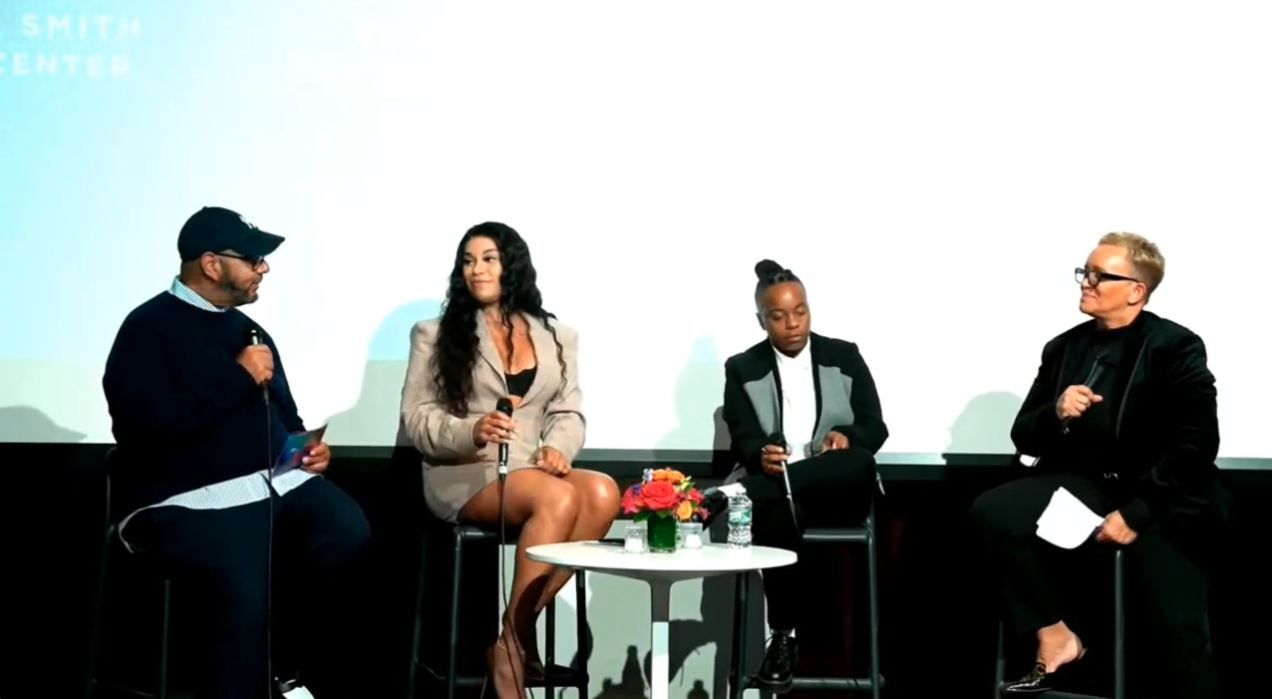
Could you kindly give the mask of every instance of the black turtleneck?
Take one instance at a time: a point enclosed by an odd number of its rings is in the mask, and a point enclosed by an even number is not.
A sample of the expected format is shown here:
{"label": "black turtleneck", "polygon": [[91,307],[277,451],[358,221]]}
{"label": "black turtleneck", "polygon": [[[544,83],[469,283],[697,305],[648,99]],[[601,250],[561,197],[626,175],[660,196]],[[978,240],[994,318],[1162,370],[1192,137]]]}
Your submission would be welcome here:
{"label": "black turtleneck", "polygon": [[[1041,365],[1012,427],[1012,441],[1021,454],[1039,457],[1042,470],[1079,472],[1113,490],[1129,526],[1140,532],[1155,521],[1191,522],[1188,526],[1213,527],[1229,514],[1215,462],[1219,444],[1215,380],[1208,367],[1203,339],[1187,328],[1145,311],[1128,327],[1111,331],[1100,330],[1095,322],[1082,323],[1057,336],[1043,347]],[[1093,390],[1104,399],[1071,423],[1067,434],[1055,412],[1056,400],[1066,387],[1084,383],[1099,352],[1107,366]],[[1130,394],[1133,405],[1123,403]]]}
{"label": "black turtleneck", "polygon": [[1142,339],[1135,330],[1142,323],[1139,318],[1131,324],[1117,329],[1105,329],[1093,324],[1073,340],[1062,376],[1061,386],[1084,385],[1097,360],[1104,366],[1103,372],[1090,388],[1104,400],[1090,406],[1082,416],[1070,422],[1069,431],[1064,440],[1066,459],[1075,469],[1087,472],[1103,472],[1115,470],[1119,460],[1124,456],[1116,438],[1118,414],[1131,376]]}

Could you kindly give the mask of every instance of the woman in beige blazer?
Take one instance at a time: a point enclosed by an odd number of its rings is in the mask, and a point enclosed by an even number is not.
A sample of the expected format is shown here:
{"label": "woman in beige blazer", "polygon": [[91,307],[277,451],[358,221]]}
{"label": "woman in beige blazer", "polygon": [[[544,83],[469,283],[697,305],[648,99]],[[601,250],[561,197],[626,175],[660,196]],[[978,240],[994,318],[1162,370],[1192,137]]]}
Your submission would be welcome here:
{"label": "woman in beige blazer", "polygon": [[[578,334],[544,311],[528,247],[516,231],[501,223],[483,223],[469,230],[460,243],[442,317],[416,324],[412,332],[412,348],[402,397],[401,412],[407,434],[424,457],[425,502],[442,519],[498,526],[502,504],[507,525],[521,527],[512,587],[500,640],[487,652],[491,683],[501,699],[522,699],[526,678],[542,677],[543,669],[535,644],[537,616],[573,573],[525,558],[525,549],[533,545],[602,538],[619,512],[619,491],[612,477],[596,472],[570,468],[584,442],[585,424],[578,381]],[[508,475],[502,491],[497,478],[497,453],[502,443],[509,444]],[[497,400],[510,397],[515,409],[511,419],[495,410]]]}

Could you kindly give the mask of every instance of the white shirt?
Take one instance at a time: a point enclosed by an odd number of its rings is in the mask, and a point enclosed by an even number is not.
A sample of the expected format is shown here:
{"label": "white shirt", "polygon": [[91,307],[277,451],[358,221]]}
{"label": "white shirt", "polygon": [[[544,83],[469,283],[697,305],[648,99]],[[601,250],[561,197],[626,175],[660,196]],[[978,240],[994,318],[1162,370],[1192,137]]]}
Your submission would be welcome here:
{"label": "white shirt", "polygon": [[774,348],[782,395],[782,428],[790,451],[789,464],[798,461],[812,453],[810,445],[817,422],[817,414],[814,370],[809,342],[797,357],[791,358]]}

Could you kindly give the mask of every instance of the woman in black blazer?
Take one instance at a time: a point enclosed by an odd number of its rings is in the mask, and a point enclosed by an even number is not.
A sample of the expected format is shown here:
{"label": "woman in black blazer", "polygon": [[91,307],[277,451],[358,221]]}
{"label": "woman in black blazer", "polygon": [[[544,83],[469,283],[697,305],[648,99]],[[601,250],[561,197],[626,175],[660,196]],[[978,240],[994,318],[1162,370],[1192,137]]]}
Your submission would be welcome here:
{"label": "woman in black blazer", "polygon": [[1129,584],[1141,598],[1158,647],[1154,667],[1160,696],[1196,699],[1219,698],[1219,683],[1210,650],[1207,616],[1207,555],[1227,519],[1230,501],[1215,464],[1219,442],[1215,383],[1200,336],[1143,308],[1164,275],[1164,260],[1156,245],[1135,234],[1115,233],[1104,236],[1076,275],[1081,288],[1080,310],[1093,318],[1050,341],[1043,350],[1042,365],[1011,430],[1019,452],[1039,459],[1031,476],[1002,485],[982,495],[972,506],[972,519],[999,570],[1010,629],[1037,637],[1036,666],[1023,677],[1004,686],[1008,693],[1035,693],[1053,688],[1061,670],[1084,656],[1084,643],[1061,615],[1051,557],[1074,553],[1048,544],[1036,535],[1037,520],[1061,486],[1105,519],[1087,545],[1125,545]]}

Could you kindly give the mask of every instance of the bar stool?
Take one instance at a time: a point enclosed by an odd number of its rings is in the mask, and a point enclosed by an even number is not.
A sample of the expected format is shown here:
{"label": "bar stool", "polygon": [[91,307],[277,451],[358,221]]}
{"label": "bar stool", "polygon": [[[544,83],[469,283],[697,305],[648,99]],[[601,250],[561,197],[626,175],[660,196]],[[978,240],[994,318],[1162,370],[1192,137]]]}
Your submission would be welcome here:
{"label": "bar stool", "polygon": [[[160,638],[156,685],[155,691],[147,692],[134,688],[97,681],[96,668],[100,642],[108,567],[111,562],[111,552],[115,547],[123,548],[117,523],[111,522],[110,494],[111,490],[110,469],[116,457],[114,447],[107,455],[106,494],[106,526],[99,558],[88,659],[86,669],[84,698],[92,699],[97,688],[105,688],[115,693],[150,699],[167,699],[171,589],[171,580],[156,571],[146,571],[162,581]],[[125,558],[136,564],[144,563],[124,549]]]}
{"label": "bar stool", "polygon": [[[847,528],[809,528],[802,534],[805,544],[848,543],[865,544],[868,574],[869,640],[869,676],[864,678],[794,676],[791,691],[869,691],[873,699],[879,699],[886,680],[881,674],[879,658],[879,605],[875,523],[873,509],[861,527]],[[748,676],[745,671],[746,617],[745,613],[749,588],[748,574],[737,575],[734,615],[735,639],[732,663],[733,669],[730,695],[731,699],[739,699],[745,689],[757,687],[753,676]]]}
{"label": "bar stool", "polygon": [[[417,672],[422,669],[435,680],[445,684],[445,698],[454,699],[456,687],[479,687],[484,678],[480,676],[459,676],[457,667],[464,549],[471,544],[501,544],[499,533],[468,524],[453,525],[434,520],[426,525],[422,540],[414,626],[411,649],[407,699],[417,699]],[[451,545],[449,643],[444,674],[434,670],[419,657],[427,587],[428,546],[431,539],[446,537]],[[550,698],[556,688],[576,688],[585,694],[588,686],[587,662],[591,647],[587,633],[586,600],[586,579],[584,571],[576,571],[575,576],[577,607],[578,667],[573,669],[557,665],[555,661],[555,601],[550,602],[545,609],[545,678],[543,682],[526,683],[526,687],[543,687]],[[519,532],[509,528],[508,539],[515,542]],[[503,555],[501,546],[497,555]]]}

